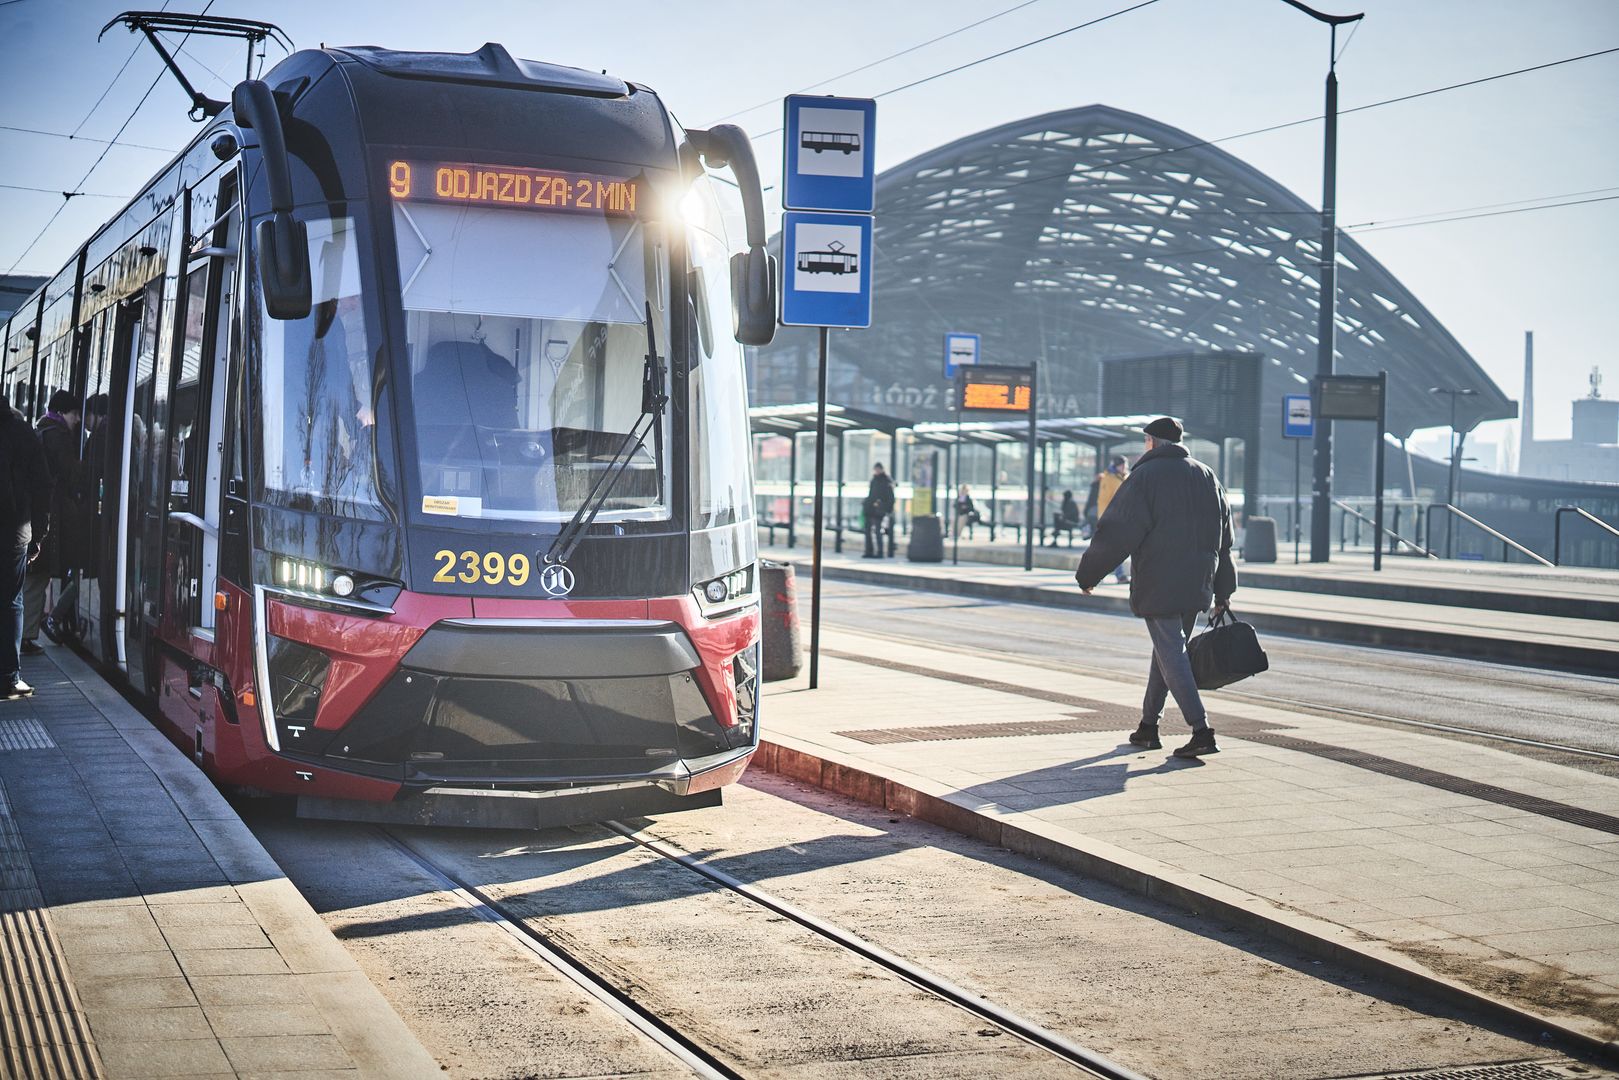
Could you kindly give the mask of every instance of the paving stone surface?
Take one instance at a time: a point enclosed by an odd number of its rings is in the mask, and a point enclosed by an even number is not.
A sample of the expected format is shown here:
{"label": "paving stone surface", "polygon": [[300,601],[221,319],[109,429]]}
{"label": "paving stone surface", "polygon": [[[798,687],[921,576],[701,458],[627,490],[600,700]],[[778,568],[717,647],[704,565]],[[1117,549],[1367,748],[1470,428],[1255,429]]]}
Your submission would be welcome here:
{"label": "paving stone surface", "polygon": [[[0,703],[0,834],[0,910],[22,910],[48,921],[60,959],[59,971],[85,1021],[86,1077],[235,1076],[278,1074],[392,1077],[436,1074],[436,1067],[368,983],[358,993],[342,950],[202,774],[78,659],[55,649],[25,661],[25,677],[37,688],[33,698]],[[327,983],[347,989],[346,996],[332,994]]]}
{"label": "paving stone surface", "polygon": [[[1619,779],[1428,734],[1363,725],[1210,695],[1208,703],[1223,751],[1198,763],[1168,757],[1184,732],[1172,703],[1163,720],[1164,750],[1144,752],[1124,742],[1139,710],[1141,684],[836,631],[825,634],[820,690],[805,693],[804,679],[767,686],[766,739],[827,762],[856,768],[938,796],[989,820],[1025,825],[1077,849],[1118,853],[1265,900],[1275,911],[1299,913],[1347,929],[1354,939],[1390,947],[1440,975],[1551,1015],[1570,1018],[1606,1039],[1619,1035]],[[1067,733],[940,739],[934,728],[1083,719],[1097,722]],[[1484,796],[1462,793],[1354,764],[1364,758],[1485,784]],[[1509,803],[1519,796],[1593,815],[1580,825]],[[927,730],[925,738],[904,741],[906,729]]]}

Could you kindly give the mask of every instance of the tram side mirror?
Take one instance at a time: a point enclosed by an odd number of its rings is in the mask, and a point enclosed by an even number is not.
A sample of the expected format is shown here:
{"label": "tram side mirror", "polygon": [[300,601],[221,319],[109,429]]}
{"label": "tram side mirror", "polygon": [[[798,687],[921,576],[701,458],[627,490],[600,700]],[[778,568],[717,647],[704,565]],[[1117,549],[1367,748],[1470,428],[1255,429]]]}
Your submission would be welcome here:
{"label": "tram side mirror", "polygon": [[232,108],[237,126],[255,132],[270,199],[271,218],[261,222],[256,231],[257,260],[267,313],[272,319],[289,320],[305,318],[311,311],[311,278],[306,226],[291,216],[294,200],[282,120],[274,95],[267,84],[259,80],[247,80],[237,84],[232,95]]}
{"label": "tram side mirror", "polygon": [[719,168],[729,166],[736,177],[743,203],[748,251],[733,255],[730,266],[733,301],[733,327],[736,340],[745,345],[766,345],[773,339],[776,323],[777,293],[777,261],[765,249],[766,235],[762,191],[750,139],[744,131],[735,125],[723,124],[704,131],[688,130],[688,138],[711,167]]}
{"label": "tram side mirror", "polygon": [[256,237],[257,261],[266,311],[270,318],[280,320],[295,320],[307,317],[312,309],[312,290],[306,225],[283,210],[258,223]]}
{"label": "tram side mirror", "polygon": [[777,296],[776,289],[776,260],[761,246],[732,256],[730,265],[733,302],[733,327],[736,340],[745,345],[766,345],[773,339],[776,323]]}

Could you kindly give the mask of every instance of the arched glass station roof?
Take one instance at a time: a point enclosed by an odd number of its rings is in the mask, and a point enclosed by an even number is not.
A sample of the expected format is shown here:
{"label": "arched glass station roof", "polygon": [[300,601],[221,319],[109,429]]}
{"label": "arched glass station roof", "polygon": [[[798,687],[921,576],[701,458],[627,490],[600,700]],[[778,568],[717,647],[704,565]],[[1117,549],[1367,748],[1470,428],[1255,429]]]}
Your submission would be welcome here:
{"label": "arched glass station roof", "polygon": [[[1098,364],[1103,359],[1193,352],[1236,351],[1263,355],[1263,430],[1280,432],[1281,394],[1302,392],[1316,367],[1320,214],[1297,195],[1226,151],[1147,117],[1098,104],[1020,120],[952,142],[884,172],[877,183],[874,327],[832,336],[831,401],[917,421],[947,420],[948,385],[943,378],[943,336],[948,330],[980,333],[984,363],[1040,363],[1043,416],[1099,415]],[[1389,429],[1394,435],[1448,423],[1450,402],[1428,392],[1433,385],[1473,388],[1479,396],[1459,399],[1459,426],[1516,415],[1516,407],[1421,303],[1350,236],[1339,234],[1337,371],[1348,374],[1390,373]],[[785,329],[753,364],[755,404],[814,401],[817,341],[813,330]],[[1283,450],[1275,438],[1265,457]]]}

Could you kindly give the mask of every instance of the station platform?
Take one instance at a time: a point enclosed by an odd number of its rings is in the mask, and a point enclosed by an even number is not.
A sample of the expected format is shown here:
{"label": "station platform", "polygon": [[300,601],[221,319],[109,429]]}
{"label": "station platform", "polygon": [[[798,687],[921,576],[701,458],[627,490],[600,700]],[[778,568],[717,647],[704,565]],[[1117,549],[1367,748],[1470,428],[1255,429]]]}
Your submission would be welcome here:
{"label": "station platform", "polygon": [[[1335,561],[1324,564],[1237,564],[1239,588],[1232,605],[1244,620],[1263,630],[1311,638],[1595,674],[1619,673],[1619,571],[1431,560],[1385,558],[1383,572],[1373,573],[1369,556],[1335,554]],[[830,579],[1037,605],[1128,613],[1128,588],[1107,577],[1091,596],[1082,595],[1072,579],[1084,546],[1036,549],[1035,569],[1023,571],[1023,548],[1007,544],[961,544],[956,564],[947,541],[944,562],[914,563],[906,560],[903,543],[897,558],[862,559],[858,540],[837,555],[829,543],[823,550],[823,574]],[[795,548],[761,546],[761,556],[795,564],[801,588],[810,571],[810,552],[802,544]]]}
{"label": "station platform", "polygon": [[1193,762],[1169,756],[1188,733],[1172,703],[1163,720],[1164,749],[1146,752],[1125,742],[1138,721],[1148,646],[1142,630],[1142,679],[1098,677],[1054,666],[824,628],[819,690],[807,690],[807,677],[767,685],[761,716],[766,740],[755,764],[780,774],[1047,860],[1196,912],[1209,920],[1211,934],[1230,925],[1265,932],[1332,962],[1523,1023],[1612,1060],[1619,1051],[1619,779],[1494,748],[1209,694],[1207,702],[1222,752]]}
{"label": "station platform", "polygon": [[202,772],[78,656],[52,646],[45,656],[24,659],[24,678],[37,688],[32,698],[0,702],[0,977],[0,1075],[35,1078],[291,1075],[393,1078],[440,1076],[440,1069]]}

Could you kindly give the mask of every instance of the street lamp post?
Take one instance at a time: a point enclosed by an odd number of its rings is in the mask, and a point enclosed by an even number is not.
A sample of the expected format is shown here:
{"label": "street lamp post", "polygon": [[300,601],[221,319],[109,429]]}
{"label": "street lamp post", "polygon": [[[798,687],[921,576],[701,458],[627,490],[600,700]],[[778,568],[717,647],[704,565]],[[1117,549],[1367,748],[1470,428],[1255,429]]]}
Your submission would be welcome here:
{"label": "street lamp post", "polygon": [[[1326,77],[1323,188],[1321,212],[1321,281],[1318,323],[1317,379],[1328,377],[1334,372],[1336,287],[1335,282],[1336,245],[1335,200],[1337,123],[1336,32],[1337,26],[1359,21],[1365,14],[1332,15],[1316,10],[1297,0],[1282,1],[1329,26],[1329,69]],[[1330,556],[1331,458],[1332,446],[1330,421],[1315,424],[1312,451],[1313,474],[1312,489],[1311,562],[1327,562]]]}
{"label": "street lamp post", "polygon": [[[1450,457],[1447,478],[1447,506],[1454,507],[1456,496],[1461,449],[1457,428],[1457,398],[1463,396],[1476,396],[1479,391],[1469,388],[1430,387],[1430,393],[1448,395],[1450,399]],[[1447,558],[1453,557],[1454,510],[1447,510],[1446,517],[1447,524],[1445,553]]]}

